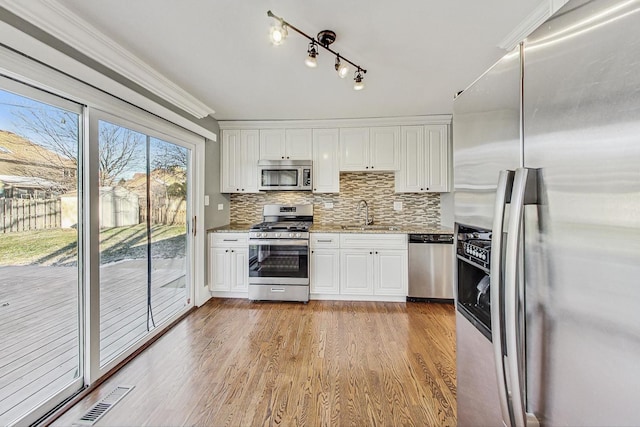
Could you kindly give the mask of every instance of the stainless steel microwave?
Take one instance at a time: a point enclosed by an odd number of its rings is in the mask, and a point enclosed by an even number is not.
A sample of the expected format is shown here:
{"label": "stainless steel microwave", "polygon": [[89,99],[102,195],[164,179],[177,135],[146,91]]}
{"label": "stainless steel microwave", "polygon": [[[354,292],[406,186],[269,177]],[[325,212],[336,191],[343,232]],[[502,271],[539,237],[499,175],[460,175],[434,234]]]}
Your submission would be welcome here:
{"label": "stainless steel microwave", "polygon": [[263,191],[286,190],[309,191],[312,189],[312,165],[311,161],[304,161],[284,160],[282,161],[262,160],[258,162],[258,168],[259,190]]}

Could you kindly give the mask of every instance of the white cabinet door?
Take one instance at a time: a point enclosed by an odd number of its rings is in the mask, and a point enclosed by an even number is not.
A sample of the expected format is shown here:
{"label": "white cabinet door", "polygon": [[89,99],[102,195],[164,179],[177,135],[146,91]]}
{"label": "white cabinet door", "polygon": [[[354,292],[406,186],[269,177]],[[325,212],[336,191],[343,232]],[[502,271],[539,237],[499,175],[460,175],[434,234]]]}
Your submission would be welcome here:
{"label": "white cabinet door", "polygon": [[252,130],[225,130],[223,133],[223,140],[221,148],[221,192],[226,193],[245,193],[258,191],[257,180],[258,140],[258,131]]}
{"label": "white cabinet door", "polygon": [[230,276],[230,291],[248,291],[248,248],[229,248],[230,262],[229,261]]}
{"label": "white cabinet door", "polygon": [[280,160],[285,159],[285,133],[284,129],[264,129],[259,131],[260,138],[259,157],[262,160]]}
{"label": "white cabinet door", "polygon": [[310,280],[310,293],[314,294],[339,294],[340,290],[340,255],[338,249],[311,249]]}
{"label": "white cabinet door", "polygon": [[348,295],[373,295],[374,291],[373,272],[373,251],[358,249],[340,249],[340,265],[341,275],[340,284],[341,294]]}
{"label": "white cabinet door", "polygon": [[339,162],[339,129],[313,129],[313,171],[312,184],[314,193],[339,193],[339,188],[340,171]]}
{"label": "white cabinet door", "polygon": [[369,158],[369,128],[344,128],[340,130],[340,171],[367,171],[370,169]]}
{"label": "white cabinet door", "polygon": [[400,133],[400,127],[374,127],[370,128],[370,145],[369,154],[370,170],[379,171],[394,171],[399,169]]}
{"label": "white cabinet door", "polygon": [[407,265],[408,261],[407,251],[399,250],[375,250],[374,275],[375,280],[374,287],[374,291],[375,295],[388,295],[407,296],[408,269]]}
{"label": "white cabinet door", "polygon": [[240,137],[241,142],[240,147],[240,160],[236,162],[241,165],[236,172],[238,176],[237,180],[240,184],[239,189],[235,192],[250,193],[254,193],[258,192],[258,182],[257,167],[259,151],[259,143],[258,138],[259,134],[257,130],[242,130]]}
{"label": "white cabinet door", "polygon": [[424,187],[424,126],[405,126],[401,128],[400,170],[395,173],[395,192],[418,192],[423,191]]}
{"label": "white cabinet door", "polygon": [[236,160],[238,156],[236,153],[240,146],[240,130],[224,130],[221,148],[221,193],[230,193],[235,192],[236,188],[241,187],[237,181]]}
{"label": "white cabinet door", "polygon": [[285,147],[284,158],[290,160],[312,160],[312,129],[287,129],[285,133]]}
{"label": "white cabinet door", "polygon": [[433,192],[445,192],[449,191],[449,184],[448,180],[449,170],[449,150],[447,125],[436,125],[434,126],[425,126],[426,153],[425,160],[425,183],[426,191]]}
{"label": "white cabinet door", "polygon": [[210,281],[210,290],[215,291],[230,291],[230,256],[228,248],[210,248],[210,269],[209,273]]}

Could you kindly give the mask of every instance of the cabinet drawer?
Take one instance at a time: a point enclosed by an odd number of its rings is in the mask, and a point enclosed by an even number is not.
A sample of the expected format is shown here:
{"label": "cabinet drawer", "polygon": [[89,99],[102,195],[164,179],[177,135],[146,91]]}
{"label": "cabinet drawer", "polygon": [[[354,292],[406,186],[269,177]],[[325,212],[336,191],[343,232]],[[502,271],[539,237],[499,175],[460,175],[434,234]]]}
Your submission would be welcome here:
{"label": "cabinet drawer", "polygon": [[371,248],[382,249],[407,249],[407,234],[376,234],[364,233],[360,234],[356,233],[344,233],[340,235],[340,248],[362,248],[367,249]]}
{"label": "cabinet drawer", "polygon": [[210,247],[246,247],[248,244],[248,233],[228,233],[221,232],[217,233],[210,233]]}
{"label": "cabinet drawer", "polygon": [[340,234],[336,233],[310,233],[310,248],[340,248]]}

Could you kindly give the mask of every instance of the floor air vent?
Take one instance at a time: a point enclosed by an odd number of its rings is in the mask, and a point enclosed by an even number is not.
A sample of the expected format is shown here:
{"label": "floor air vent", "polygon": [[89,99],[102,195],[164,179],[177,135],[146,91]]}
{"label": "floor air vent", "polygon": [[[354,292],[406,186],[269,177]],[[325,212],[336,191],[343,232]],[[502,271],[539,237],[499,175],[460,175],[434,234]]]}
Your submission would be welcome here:
{"label": "floor air vent", "polygon": [[92,426],[107,412],[117,403],[129,393],[135,386],[117,386],[114,390],[88,410],[80,419],[73,424],[75,426]]}

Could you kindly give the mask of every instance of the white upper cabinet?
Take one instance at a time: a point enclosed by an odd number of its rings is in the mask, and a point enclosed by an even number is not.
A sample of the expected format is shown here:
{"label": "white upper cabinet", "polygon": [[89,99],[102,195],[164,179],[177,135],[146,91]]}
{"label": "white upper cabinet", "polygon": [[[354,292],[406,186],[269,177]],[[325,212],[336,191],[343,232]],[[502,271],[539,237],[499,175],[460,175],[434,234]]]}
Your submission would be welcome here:
{"label": "white upper cabinet", "polygon": [[313,129],[313,174],[312,181],[314,193],[339,193],[339,171],[339,129]]}
{"label": "white upper cabinet", "polygon": [[221,149],[221,193],[251,193],[258,192],[258,186],[257,167],[259,147],[259,134],[257,130],[224,130]]}
{"label": "white upper cabinet", "polygon": [[379,170],[394,171],[399,169],[400,163],[399,153],[400,151],[400,127],[374,127],[370,128],[370,145],[369,156],[371,165],[370,170]]}
{"label": "white upper cabinet", "polygon": [[262,129],[260,132],[260,160],[311,160],[312,156],[312,133],[311,129]]}
{"label": "white upper cabinet", "polygon": [[287,129],[285,132],[285,158],[291,160],[312,160],[312,129]]}
{"label": "white upper cabinet", "polygon": [[340,130],[340,171],[360,171],[369,169],[369,128],[344,128]]}
{"label": "white upper cabinet", "polygon": [[400,127],[391,127],[351,128],[345,128],[340,130],[341,171],[396,171],[399,167],[399,155]]}
{"label": "white upper cabinet", "polygon": [[400,168],[395,174],[395,186],[396,192],[449,192],[449,177],[450,165],[448,129],[448,125],[427,125],[425,126],[403,126],[401,130]]}

